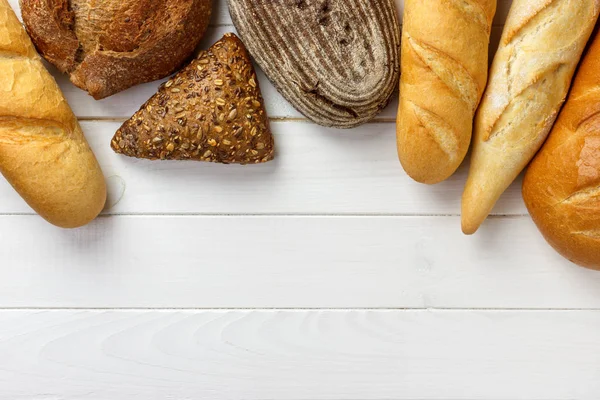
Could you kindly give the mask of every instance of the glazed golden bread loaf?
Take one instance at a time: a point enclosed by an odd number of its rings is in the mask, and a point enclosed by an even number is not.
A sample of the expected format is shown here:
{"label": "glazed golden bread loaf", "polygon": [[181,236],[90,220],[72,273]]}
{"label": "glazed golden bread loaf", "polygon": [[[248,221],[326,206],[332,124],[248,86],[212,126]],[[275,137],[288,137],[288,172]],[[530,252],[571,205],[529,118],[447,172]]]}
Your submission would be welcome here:
{"label": "glazed golden bread loaf", "polygon": [[32,208],[51,223],[61,227],[70,228],[84,225],[96,217],[103,208],[106,198],[106,188],[103,175],[95,157],[88,145],[76,119],[52,76],[46,71],[29,38],[6,0],[0,0],[0,171]]}
{"label": "glazed golden bread loaf", "polygon": [[402,39],[400,101],[397,132],[399,158],[406,172],[418,182],[430,184],[437,183],[450,177],[462,163],[470,145],[474,115],[486,85],[488,68],[488,52],[491,27],[496,8],[496,0],[405,0],[405,6]]}
{"label": "glazed golden bread loaf", "polygon": [[597,35],[578,71],[571,93],[546,143],[531,164],[525,176],[523,187],[524,200],[535,222],[544,236],[555,249],[568,259],[580,265],[600,270],[600,35]]}
{"label": "glazed golden bread loaf", "polygon": [[23,19],[28,32],[41,55],[63,72],[69,74],[72,82],[99,100],[138,84],[162,78],[177,70],[192,54],[207,28],[210,20],[212,0],[20,0]]}
{"label": "glazed golden bread loaf", "polygon": [[600,13],[600,0],[514,0],[504,30],[499,48],[492,65],[488,85],[475,119],[474,136],[470,172],[462,199],[462,227],[465,234],[473,234],[489,214],[499,198],[531,160],[545,140],[567,95],[574,72]]}

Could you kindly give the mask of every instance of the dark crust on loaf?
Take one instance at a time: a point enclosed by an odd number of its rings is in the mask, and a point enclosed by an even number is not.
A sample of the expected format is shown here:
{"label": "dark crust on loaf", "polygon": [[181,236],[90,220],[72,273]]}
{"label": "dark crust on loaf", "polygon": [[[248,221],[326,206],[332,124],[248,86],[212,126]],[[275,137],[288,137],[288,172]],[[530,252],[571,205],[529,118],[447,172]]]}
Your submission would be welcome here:
{"label": "dark crust on loaf", "polygon": [[118,130],[111,142],[111,146],[115,152],[134,157],[150,159],[193,160],[223,163],[252,164],[266,162],[273,159],[274,144],[256,75],[250,59],[242,42],[233,34],[227,34],[208,50],[200,53],[198,58],[160,87],[159,91],[129,120]]}
{"label": "dark crust on loaf", "polygon": [[20,0],[24,23],[31,38],[41,55],[63,72],[70,74],[71,81],[97,99],[101,99],[136,85],[163,78],[177,70],[191,55],[208,27],[211,11],[211,0],[106,0],[101,4],[91,4],[91,0]]}
{"label": "dark crust on loaf", "polygon": [[236,28],[251,54],[275,86],[292,105],[307,117],[321,125],[342,128],[350,128],[367,122],[376,116],[386,106],[397,87],[399,76],[400,31],[395,2],[390,0],[228,0],[229,9]]}
{"label": "dark crust on loaf", "polygon": [[70,73],[76,66],[75,58],[79,48],[79,42],[73,30],[74,24],[74,15],[69,9],[67,0],[20,0],[22,17],[25,22],[25,27],[39,53],[48,61],[57,67],[61,72]]}

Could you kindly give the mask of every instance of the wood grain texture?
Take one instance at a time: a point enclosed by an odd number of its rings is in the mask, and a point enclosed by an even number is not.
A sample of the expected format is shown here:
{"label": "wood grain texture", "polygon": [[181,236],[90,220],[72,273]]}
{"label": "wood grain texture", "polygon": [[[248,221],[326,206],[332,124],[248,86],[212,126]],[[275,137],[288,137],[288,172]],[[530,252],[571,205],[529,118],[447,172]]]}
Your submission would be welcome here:
{"label": "wood grain texture", "polygon": [[117,312],[68,311],[51,312],[18,311],[0,313],[0,381],[3,399],[47,400],[86,399],[92,400],[227,399],[303,399],[559,399],[596,399],[600,389],[600,342],[597,333],[600,328],[600,311],[558,312],[341,311],[294,312],[290,311]]}
{"label": "wood grain texture", "polygon": [[[109,200],[105,214],[325,214],[348,215],[356,214],[435,215],[458,215],[460,210],[460,198],[468,168],[465,164],[454,177],[440,185],[428,187],[412,182],[404,173],[398,164],[394,142],[395,124],[370,124],[354,130],[351,135],[340,135],[338,131],[303,122],[272,122],[276,145],[276,160],[268,164],[248,167],[213,165],[203,163],[136,160],[114,154],[109,146],[111,137],[121,124],[110,122],[83,122],[82,127],[104,171],[109,187]],[[33,213],[6,182],[0,179],[0,214]],[[526,211],[520,193],[520,183],[516,182],[505,195],[495,210],[495,214],[508,215],[525,215]]]}
{"label": "wood grain texture", "polygon": [[[458,235],[459,217],[378,217],[105,216],[80,231],[61,231],[32,215],[0,216],[0,309],[20,307],[165,308],[169,310],[0,310],[0,400],[34,400],[295,399],[299,400],[598,399],[599,383],[600,274],[571,266],[549,248],[527,217],[492,218],[476,239]],[[299,116],[258,73],[271,117],[294,119],[273,124],[281,162],[243,171],[234,166],[139,162],[111,154],[108,144],[119,122],[86,122],[82,125],[107,174],[110,188],[109,213],[297,214],[326,213],[353,214],[375,213],[456,214],[465,175],[464,167],[456,178],[431,190],[408,181],[397,164],[393,143],[396,102],[383,112],[384,124],[371,124],[344,135],[297,120]],[[61,76],[59,80],[79,118],[125,120],[156,91],[158,82],[137,87],[106,101],[96,102]],[[262,307],[267,308],[415,308],[428,310],[317,311],[172,310],[180,308]],[[224,0],[215,0],[215,17],[206,47],[232,28]],[[0,181],[0,214],[30,212],[4,181]],[[525,213],[517,186],[513,186],[496,211],[512,215]],[[560,308],[568,311],[435,310],[431,308]],[[511,1],[500,0],[495,23],[499,32]]]}
{"label": "wood grain texture", "polygon": [[[573,266],[551,250],[528,217],[492,219],[477,238],[461,236],[459,217],[217,217],[161,216],[103,217],[84,229],[64,231],[49,226],[36,216],[0,216],[0,235],[4,252],[0,269],[0,307],[42,307],[245,308],[398,308],[600,308],[600,274]],[[37,249],[32,252],[29,239],[34,231]]]}

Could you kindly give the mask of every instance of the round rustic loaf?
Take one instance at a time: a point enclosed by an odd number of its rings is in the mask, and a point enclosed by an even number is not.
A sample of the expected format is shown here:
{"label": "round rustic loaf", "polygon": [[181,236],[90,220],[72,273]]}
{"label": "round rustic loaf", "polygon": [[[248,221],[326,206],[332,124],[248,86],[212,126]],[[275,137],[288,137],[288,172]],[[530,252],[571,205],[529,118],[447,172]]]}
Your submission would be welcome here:
{"label": "round rustic loaf", "polygon": [[387,104],[397,85],[399,77],[399,60],[400,30],[394,0],[329,0],[325,1],[307,0],[264,1],[248,0],[228,0],[230,12],[234,23],[248,50],[278,90],[291,104],[308,118],[321,125],[342,128],[350,128],[364,123],[375,117]]}
{"label": "round rustic loaf", "polygon": [[180,67],[192,54],[208,25],[211,12],[211,0],[104,0],[100,2],[93,0],[20,0],[23,19],[28,32],[41,55],[63,72],[70,74],[71,82],[87,91],[96,99],[107,97],[135,85],[159,79],[169,75]]}

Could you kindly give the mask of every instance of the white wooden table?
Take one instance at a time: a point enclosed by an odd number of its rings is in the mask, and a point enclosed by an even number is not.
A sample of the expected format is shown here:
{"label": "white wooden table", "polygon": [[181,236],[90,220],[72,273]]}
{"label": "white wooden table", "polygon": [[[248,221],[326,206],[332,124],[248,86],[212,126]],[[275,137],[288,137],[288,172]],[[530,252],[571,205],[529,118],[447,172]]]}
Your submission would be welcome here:
{"label": "white wooden table", "polygon": [[[116,128],[156,90],[158,83],[146,84],[97,103],[56,73],[102,165],[111,189],[106,212],[86,229],[60,231],[36,217],[6,182],[0,180],[0,399],[52,400],[259,399],[600,399],[600,274],[572,266],[549,248],[528,218],[517,183],[506,193],[479,234],[469,239],[460,233],[459,203],[467,167],[447,182],[431,188],[415,184],[404,174],[395,156],[395,102],[374,122],[349,132],[326,129],[307,122],[282,99],[262,75],[260,79],[277,142],[277,161],[260,166],[240,167],[188,162],[150,162],[114,155],[108,144]],[[206,47],[233,28],[223,0],[218,0],[213,24],[202,46]],[[497,43],[510,1],[501,0],[493,35]]]}

